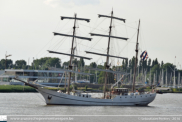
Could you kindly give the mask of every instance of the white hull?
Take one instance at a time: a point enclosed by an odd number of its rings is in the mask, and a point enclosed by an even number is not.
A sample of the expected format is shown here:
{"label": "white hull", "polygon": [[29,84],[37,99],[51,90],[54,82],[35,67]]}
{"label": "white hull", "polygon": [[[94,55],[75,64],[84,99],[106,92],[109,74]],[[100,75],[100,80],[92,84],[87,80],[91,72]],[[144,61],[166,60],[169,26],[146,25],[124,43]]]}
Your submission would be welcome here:
{"label": "white hull", "polygon": [[126,106],[124,105],[128,106],[143,105],[147,105],[153,101],[155,99],[156,93],[145,94],[133,96],[128,95],[124,96],[117,95],[115,98],[111,99],[105,99],[89,98],[77,96],[65,94],[66,93],[61,93],[54,91],[39,87],[37,90],[38,91],[41,93],[45,100],[47,105],[77,105],[94,106]]}

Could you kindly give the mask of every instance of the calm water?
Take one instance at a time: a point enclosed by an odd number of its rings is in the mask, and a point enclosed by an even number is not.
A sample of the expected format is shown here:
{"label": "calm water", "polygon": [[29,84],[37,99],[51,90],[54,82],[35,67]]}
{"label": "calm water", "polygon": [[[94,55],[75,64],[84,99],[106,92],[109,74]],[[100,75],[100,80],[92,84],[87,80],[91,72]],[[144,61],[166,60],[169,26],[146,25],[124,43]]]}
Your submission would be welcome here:
{"label": "calm water", "polygon": [[50,105],[46,105],[44,101],[42,96],[38,93],[0,93],[0,115],[182,115],[182,94],[157,94],[157,95],[154,101],[147,106],[143,107],[137,107],[139,106],[134,107],[126,106],[70,106]]}

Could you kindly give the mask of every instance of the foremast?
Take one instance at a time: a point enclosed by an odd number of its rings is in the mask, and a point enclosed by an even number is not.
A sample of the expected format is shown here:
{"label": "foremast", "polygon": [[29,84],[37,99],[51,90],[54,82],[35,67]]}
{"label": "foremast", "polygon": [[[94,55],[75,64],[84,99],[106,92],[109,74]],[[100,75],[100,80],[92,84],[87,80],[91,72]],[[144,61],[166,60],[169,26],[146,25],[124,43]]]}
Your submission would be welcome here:
{"label": "foremast", "polygon": [[[109,56],[108,55],[109,55],[110,43],[110,39],[112,28],[112,24],[113,10],[111,13],[111,18],[110,25],[109,30],[110,28],[109,33],[109,38],[108,43],[107,54],[106,62],[105,66],[106,70],[109,69],[110,66],[108,64],[109,60]],[[105,72],[105,78],[104,91],[104,99],[105,97],[106,88],[107,80],[107,74],[109,73]]]}
{"label": "foremast", "polygon": [[136,73],[137,61],[138,61],[137,56],[138,58],[138,47],[139,43],[138,42],[139,34],[140,20],[139,21],[138,28],[137,32],[138,30],[137,37],[136,48],[135,52],[136,51],[135,65],[134,70],[134,75],[133,82],[132,91],[134,94],[135,87],[135,83],[136,75],[135,77]]}
{"label": "foremast", "polygon": [[[62,52],[49,51],[49,53],[54,53],[59,54],[66,55],[70,56],[69,69],[70,70],[72,70],[72,60],[74,57],[78,57],[90,60],[91,58],[80,56],[74,55],[74,46],[73,48],[75,38],[87,40],[91,41],[91,38],[76,36],[75,37],[76,25],[76,20],[83,20],[89,22],[90,22],[90,19],[81,18],[77,18],[77,14],[75,14],[74,17],[63,17],[62,15],[61,20],[66,19],[73,19],[74,21],[73,31],[73,35],[64,34],[58,33],[53,32],[55,37],[55,35],[63,36],[72,37],[71,53],[72,54],[60,53]],[[68,88],[68,94],[70,94],[70,84],[71,76],[72,72],[69,72]]]}
{"label": "foremast", "polygon": [[[107,54],[103,54],[92,52],[86,51],[86,53],[96,54],[97,55],[106,56],[106,61],[105,68],[107,71],[110,67],[109,62],[109,57],[121,58],[122,59],[127,59],[127,58],[115,56],[109,55],[110,43],[111,38],[113,38],[127,40],[128,38],[121,37],[111,36],[112,28],[112,19],[115,19],[125,22],[125,19],[114,17],[113,16],[113,11],[112,9],[111,16],[103,15],[99,15],[99,19],[100,17],[104,17],[111,18],[109,29],[109,35],[104,35],[100,34],[90,33],[92,37],[93,36],[97,36],[108,37],[108,41]],[[105,95],[106,91],[107,78],[107,74],[109,73],[105,72],[105,76],[104,91],[104,98],[106,97],[106,93]]]}

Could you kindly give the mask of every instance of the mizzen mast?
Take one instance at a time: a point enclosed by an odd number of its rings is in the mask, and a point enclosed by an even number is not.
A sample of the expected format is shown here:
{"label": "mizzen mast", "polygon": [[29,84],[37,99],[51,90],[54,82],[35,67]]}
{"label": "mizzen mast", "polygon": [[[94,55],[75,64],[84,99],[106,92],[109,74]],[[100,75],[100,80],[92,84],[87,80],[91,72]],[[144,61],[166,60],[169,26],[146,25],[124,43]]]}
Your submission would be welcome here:
{"label": "mizzen mast", "polygon": [[134,92],[135,88],[135,82],[136,76],[135,78],[136,72],[137,63],[138,59],[137,61],[138,53],[138,48],[139,42],[138,44],[139,33],[140,21],[139,19],[138,29],[137,38],[136,47],[136,51],[135,49],[136,53],[135,63],[134,74],[133,83],[132,92]]}
{"label": "mizzen mast", "polygon": [[[98,36],[107,37],[109,38],[108,41],[107,54],[103,54],[87,51],[85,52],[88,53],[104,56],[108,56],[106,58],[106,63],[105,67],[107,71],[108,70],[110,66],[109,65],[109,57],[114,57],[123,59],[127,59],[127,58],[115,56],[109,55],[110,46],[110,42],[111,38],[113,38],[127,40],[128,38],[121,37],[111,36],[112,28],[112,19],[115,19],[125,22],[125,19],[119,18],[113,16],[113,10],[111,13],[111,16],[104,15],[100,15],[99,13],[98,17],[101,18],[99,17],[104,17],[111,18],[109,29],[109,35],[105,35],[101,34],[90,33],[92,37],[93,36]],[[104,92],[104,99],[106,95],[105,94],[106,90],[107,76],[107,72],[105,73],[105,77]]]}
{"label": "mizzen mast", "polygon": [[[74,49],[73,47],[75,38],[86,40],[91,41],[92,38],[83,37],[77,36],[75,36],[76,26],[76,20],[83,20],[89,22],[90,22],[90,19],[81,18],[77,18],[77,17],[76,13],[74,17],[63,17],[62,15],[61,20],[66,19],[73,19],[74,21],[73,31],[73,35],[64,34],[53,32],[55,37],[57,35],[61,36],[72,37],[71,53],[72,54],[60,53],[62,52],[49,51],[47,52],[52,53],[66,55],[70,56],[69,69],[70,70],[72,70],[72,61],[73,57],[79,57],[81,58],[90,60],[91,58],[80,56],[74,55]],[[73,72],[69,72],[69,76],[68,87],[68,94],[70,94],[70,87],[71,73]]]}

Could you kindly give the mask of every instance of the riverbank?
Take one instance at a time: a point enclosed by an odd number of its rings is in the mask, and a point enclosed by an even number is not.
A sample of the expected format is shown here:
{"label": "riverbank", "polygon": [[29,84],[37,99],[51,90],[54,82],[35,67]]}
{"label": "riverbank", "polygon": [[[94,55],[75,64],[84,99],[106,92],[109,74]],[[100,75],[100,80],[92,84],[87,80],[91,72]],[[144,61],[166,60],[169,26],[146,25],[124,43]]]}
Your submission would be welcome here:
{"label": "riverbank", "polygon": [[33,88],[28,86],[14,85],[0,85],[0,93],[4,93],[15,92],[38,92]]}
{"label": "riverbank", "polygon": [[167,93],[182,93],[182,88],[170,88],[167,90],[156,90],[156,93],[160,94]]}
{"label": "riverbank", "polygon": [[[37,92],[36,89],[33,88],[28,86],[16,85],[0,85],[0,93],[12,93],[19,92],[17,93],[30,92]],[[156,90],[156,92],[160,94],[163,93],[182,93],[182,88],[171,88],[168,90]],[[75,84],[75,89],[78,90],[84,91],[97,92],[102,92],[103,88],[101,87],[98,89],[90,88],[89,89],[87,85],[84,87],[77,87]],[[65,92],[66,89],[64,87],[60,87],[59,89],[56,87],[47,87],[48,89],[53,90],[55,91],[60,90],[64,92]],[[139,88],[139,92],[141,90],[144,92],[148,92],[152,91],[152,90],[148,88],[146,89],[142,89],[144,88],[140,89]],[[70,90],[72,90],[72,86],[70,86]],[[109,90],[108,88],[107,91]]]}
{"label": "riverbank", "polygon": [[[11,93],[17,92],[21,92],[19,93],[23,92],[21,93],[26,92],[37,92],[36,89],[33,88],[29,86],[15,85],[0,85],[0,93],[10,93],[13,92]],[[76,90],[89,91],[97,90],[98,89],[94,89],[85,87],[81,87],[77,88],[76,86]],[[55,87],[47,87],[48,89],[57,91],[58,90],[65,91],[65,88],[61,87],[58,89],[57,87],[53,88]],[[72,90],[72,86],[70,86],[70,90]]]}

